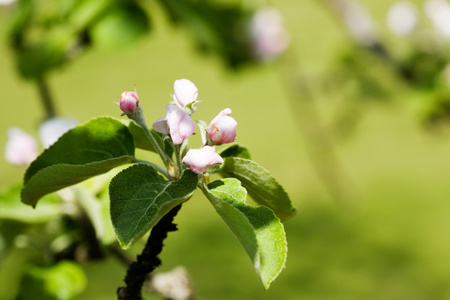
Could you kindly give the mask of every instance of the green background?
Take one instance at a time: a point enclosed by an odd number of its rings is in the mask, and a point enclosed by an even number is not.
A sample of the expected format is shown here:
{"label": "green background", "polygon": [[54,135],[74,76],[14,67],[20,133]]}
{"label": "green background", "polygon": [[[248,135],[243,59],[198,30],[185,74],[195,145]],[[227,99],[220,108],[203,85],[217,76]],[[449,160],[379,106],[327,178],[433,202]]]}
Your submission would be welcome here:
{"label": "green background", "polygon": [[[298,211],[297,216],[285,223],[289,248],[286,268],[268,291],[264,291],[244,250],[205,198],[198,192],[183,208],[176,219],[180,230],[169,235],[162,256],[162,272],[183,264],[190,273],[198,299],[450,299],[450,293],[450,183],[450,138],[448,128],[430,133],[420,125],[416,108],[427,96],[393,83],[394,94],[384,101],[366,104],[360,122],[351,136],[345,139],[336,139],[337,154],[350,181],[345,189],[353,196],[345,206],[337,205],[316,175],[306,151],[307,143],[299,130],[297,119],[303,116],[303,112],[293,110],[277,64],[246,68],[240,72],[228,71],[217,57],[198,53],[187,31],[169,25],[158,6],[149,2],[155,25],[150,35],[132,48],[122,50],[94,49],[85,53],[73,63],[52,74],[49,83],[56,99],[58,112],[63,116],[73,116],[83,123],[98,115],[119,116],[121,112],[115,104],[124,90],[132,90],[135,83],[149,124],[164,115],[164,107],[171,99],[174,79],[188,78],[197,85],[201,102],[194,117],[209,122],[220,110],[229,107],[238,123],[237,142],[249,148],[254,159],[269,170],[286,189]],[[284,0],[274,3],[284,15],[292,40],[292,51],[300,61],[301,71],[310,74],[323,74],[351,44],[350,40],[325,6],[318,1],[296,1]],[[34,84],[18,78],[11,52],[4,41],[0,46],[0,94],[2,106],[0,121],[0,146],[5,144],[7,127],[18,126],[33,134],[43,115]],[[88,289],[77,299],[115,299],[116,288],[121,285],[125,270],[116,260],[84,264],[88,277]],[[325,122],[346,95],[338,92],[316,98],[321,119],[316,122]],[[0,188],[21,181],[24,169],[11,166],[0,159]],[[384,20],[390,1],[368,1],[362,1],[380,23],[380,30],[390,40]],[[7,14],[6,10],[0,12],[0,40],[6,41]],[[137,252],[144,246],[139,242],[131,250]],[[193,140],[192,147],[200,144],[198,134]]]}

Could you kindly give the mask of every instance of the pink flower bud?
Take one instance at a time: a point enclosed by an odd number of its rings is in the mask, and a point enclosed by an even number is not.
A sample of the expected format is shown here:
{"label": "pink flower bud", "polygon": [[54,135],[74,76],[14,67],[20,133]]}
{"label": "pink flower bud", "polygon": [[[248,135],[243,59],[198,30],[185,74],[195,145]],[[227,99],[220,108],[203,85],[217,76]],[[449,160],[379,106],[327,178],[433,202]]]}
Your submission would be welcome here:
{"label": "pink flower bud", "polygon": [[174,92],[173,99],[177,106],[183,109],[187,109],[187,111],[191,113],[195,111],[195,104],[197,100],[198,94],[198,90],[194,83],[187,79],[181,79],[175,81],[174,86]]}
{"label": "pink flower bud", "polygon": [[221,164],[224,162],[222,158],[219,154],[215,152],[214,148],[210,146],[204,146],[199,149],[190,149],[185,156],[182,161],[184,163],[195,173],[198,174],[204,173],[209,167],[217,164]]}
{"label": "pink flower bud", "polygon": [[207,129],[207,131],[211,141],[217,144],[229,143],[234,142],[236,135],[236,130],[237,122],[231,117],[228,115],[231,113],[231,109],[228,108],[223,110],[212,120]]}
{"label": "pink flower bud", "polygon": [[134,92],[126,91],[121,94],[120,103],[120,109],[126,114],[134,114],[136,110],[139,105],[139,100],[137,94]]}
{"label": "pink flower bud", "polygon": [[5,158],[9,163],[20,166],[26,166],[30,164],[38,155],[38,148],[36,140],[30,135],[19,128],[14,127],[9,129],[7,133],[8,137],[5,150]]}
{"label": "pink flower bud", "polygon": [[259,9],[253,17],[250,27],[250,31],[253,41],[253,46],[255,54],[260,60],[269,60],[274,58],[281,54],[288,46],[290,42],[290,37],[283,23],[283,18],[280,12],[274,8],[270,7],[264,7]]}
{"label": "pink flower bud", "polygon": [[172,140],[175,145],[182,144],[183,140],[188,138],[194,133],[195,129],[195,123],[187,113],[178,107],[174,105],[167,105],[165,109],[166,111],[166,117],[159,119],[153,124],[153,128],[157,131],[164,134],[170,134]]}

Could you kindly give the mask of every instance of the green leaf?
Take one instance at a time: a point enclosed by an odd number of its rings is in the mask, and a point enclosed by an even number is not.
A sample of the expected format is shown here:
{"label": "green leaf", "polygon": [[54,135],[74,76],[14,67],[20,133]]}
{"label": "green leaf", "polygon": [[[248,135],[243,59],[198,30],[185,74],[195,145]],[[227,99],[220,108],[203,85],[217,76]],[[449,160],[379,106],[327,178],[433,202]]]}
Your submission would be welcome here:
{"label": "green leaf", "polygon": [[76,196],[77,202],[82,208],[85,212],[95,230],[96,236],[98,240],[101,240],[104,245],[108,245],[115,242],[115,236],[111,224],[109,212],[109,197],[98,198],[91,190],[83,186],[78,186],[72,190],[74,190]]}
{"label": "green leaf", "polygon": [[250,153],[249,153],[248,149],[239,145],[235,144],[233,144],[220,152],[220,156],[223,158],[230,157],[238,157],[247,159],[251,159]]}
{"label": "green leaf", "polygon": [[111,203],[110,210],[112,223],[116,234],[120,244],[123,248],[127,248],[141,237],[153,227],[166,214],[173,208],[189,199],[197,187],[198,175],[188,170],[184,172],[181,178],[177,181],[167,181],[151,166],[143,164],[137,164],[120,172],[111,182],[109,188]]}
{"label": "green leaf", "polygon": [[123,2],[124,3],[112,9],[99,21],[92,27],[91,34],[94,42],[109,47],[122,47],[130,45],[149,32],[150,28],[150,21],[146,12],[136,4]]}
{"label": "green leaf", "polygon": [[38,79],[44,77],[47,72],[60,67],[69,62],[71,58],[67,50],[78,40],[75,32],[69,28],[62,28],[62,27],[53,30],[38,40],[38,42],[30,43],[17,52],[17,65],[19,73],[25,78],[32,79]]}
{"label": "green leaf", "polygon": [[87,284],[87,279],[81,267],[73,262],[63,261],[52,267],[43,267],[33,266],[23,278],[21,283],[20,292],[17,299],[23,299],[58,300],[68,300],[73,299],[84,290]]}
{"label": "green leaf", "polygon": [[29,166],[24,177],[24,187],[21,196],[24,203],[34,206],[42,196],[83,181],[91,177],[105,173],[112,169],[121,165],[134,162],[134,145],[133,138],[126,126],[114,118],[100,117],[73,129],[64,134],[60,139],[47,149]]}
{"label": "green leaf", "polygon": [[285,264],[287,253],[287,243],[283,226],[280,221],[269,208],[264,206],[252,207],[245,202],[246,196],[246,191],[237,179],[231,178],[228,178],[211,182],[203,191],[218,213],[222,218],[244,247],[253,262],[256,271],[265,289],[268,289],[272,281],[279,275]]}
{"label": "green leaf", "polygon": [[249,195],[260,205],[264,205],[272,209],[279,218],[284,221],[296,214],[296,209],[292,207],[290,199],[288,195],[283,188],[267,170],[252,160],[238,157],[225,157],[223,166],[217,172],[239,179],[244,187],[248,190]]}
{"label": "green leaf", "polygon": [[[136,147],[146,150],[151,151],[157,153],[153,146],[143,128],[134,122],[130,120],[122,120],[122,124],[123,123],[128,126],[128,128],[133,136]],[[172,157],[175,150],[172,142],[168,138],[163,141],[163,137],[161,133],[159,133],[152,129],[149,129],[158,144],[164,151],[168,157]]]}
{"label": "green leaf", "polygon": [[[149,151],[156,152],[152,144],[146,134],[143,128],[136,124],[135,122],[131,121],[125,120],[128,125],[127,125],[130,132],[133,136],[136,148],[140,148]],[[159,143],[161,148],[164,149],[164,146],[162,141],[161,134],[160,134],[152,129],[150,129],[150,131],[154,137],[157,142]]]}
{"label": "green leaf", "polygon": [[64,205],[59,197],[55,194],[48,195],[42,198],[40,206],[34,210],[29,206],[23,205],[20,201],[20,197],[22,186],[21,184],[12,187],[0,193],[0,219],[8,219],[30,224],[43,223],[48,221],[63,213],[64,211]]}

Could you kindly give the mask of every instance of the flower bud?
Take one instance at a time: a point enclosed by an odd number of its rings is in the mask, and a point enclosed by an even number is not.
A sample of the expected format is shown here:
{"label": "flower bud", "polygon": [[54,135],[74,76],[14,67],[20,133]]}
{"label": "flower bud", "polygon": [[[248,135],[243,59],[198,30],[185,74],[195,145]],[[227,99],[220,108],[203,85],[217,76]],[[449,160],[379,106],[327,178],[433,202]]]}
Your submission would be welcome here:
{"label": "flower bud", "polygon": [[390,8],[387,15],[387,23],[390,29],[395,35],[402,36],[406,36],[412,33],[416,27],[418,22],[418,12],[416,7],[414,3],[407,1],[402,0],[394,3]]}
{"label": "flower bud", "polygon": [[256,12],[252,19],[250,26],[250,32],[253,43],[253,48],[257,58],[263,60],[269,60],[275,58],[282,53],[283,53],[290,43],[290,37],[283,23],[283,18],[280,12],[274,8],[270,7],[263,7]]}
{"label": "flower bud", "polygon": [[8,130],[7,134],[8,138],[5,149],[5,157],[6,161],[12,164],[20,166],[26,166],[30,164],[38,155],[38,146],[36,140],[30,135],[19,128],[13,127]]}
{"label": "flower bud", "polygon": [[236,130],[237,122],[231,117],[228,115],[231,113],[231,109],[228,108],[223,110],[212,120],[207,129],[208,134],[210,139],[213,143],[218,144],[229,143],[234,142],[236,135]]}
{"label": "flower bud", "polygon": [[190,80],[186,79],[175,80],[174,87],[174,92],[173,99],[176,105],[187,112],[187,113],[192,114],[195,110],[195,105],[197,101],[198,93],[198,88]]}
{"label": "flower bud", "polygon": [[136,92],[135,92],[126,91],[121,94],[120,103],[120,108],[124,113],[125,114],[134,114],[139,106],[139,100],[137,95]]}
{"label": "flower bud", "polygon": [[424,5],[425,7],[425,11],[432,24],[436,31],[440,33],[444,38],[449,39],[450,37],[450,4],[445,0],[427,0]]}
{"label": "flower bud", "polygon": [[188,138],[194,133],[195,129],[195,123],[187,113],[178,107],[174,105],[167,105],[165,109],[166,111],[166,117],[159,119],[155,121],[152,127],[157,131],[164,134],[169,134],[175,146],[182,143],[184,139]]}
{"label": "flower bud", "polygon": [[209,168],[207,167],[213,166],[217,164],[221,164],[224,162],[222,158],[219,154],[215,152],[214,148],[210,146],[204,146],[199,149],[190,149],[186,154],[182,161],[184,163],[195,173],[198,174],[204,173]]}

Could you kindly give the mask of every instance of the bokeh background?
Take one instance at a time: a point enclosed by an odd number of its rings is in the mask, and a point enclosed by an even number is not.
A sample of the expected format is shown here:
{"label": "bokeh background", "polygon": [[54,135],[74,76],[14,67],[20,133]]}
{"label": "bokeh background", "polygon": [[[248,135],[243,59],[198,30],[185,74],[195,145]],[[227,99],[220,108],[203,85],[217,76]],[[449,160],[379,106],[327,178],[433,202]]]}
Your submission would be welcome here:
{"label": "bokeh background", "polygon": [[[238,123],[237,142],[251,150],[253,159],[269,170],[285,188],[299,213],[285,223],[289,248],[286,268],[268,290],[264,291],[245,252],[206,199],[199,193],[186,203],[176,219],[179,229],[166,240],[160,271],[166,271],[182,264],[189,271],[198,299],[450,299],[450,131],[444,117],[429,125],[429,104],[438,87],[422,88],[398,78],[384,60],[356,44],[334,12],[322,1],[302,1],[280,0],[272,3],[282,13],[292,40],[286,57],[277,61],[231,70],[217,56],[198,52],[188,30],[170,24],[160,7],[151,1],[145,4],[153,17],[153,29],[147,37],[127,49],[92,48],[72,63],[52,73],[48,80],[61,116],[74,116],[81,124],[98,115],[120,116],[120,111],[113,101],[118,101],[121,93],[136,84],[148,123],[164,115],[164,106],[170,101],[174,80],[187,77],[197,85],[201,102],[195,115],[197,119],[211,120],[220,110],[229,107]],[[17,126],[35,135],[44,115],[35,84],[18,76],[12,52],[7,44],[8,10],[4,9],[0,12],[0,95],[2,106],[0,121],[0,145],[5,145],[7,128]],[[116,288],[122,284],[126,269],[117,261],[112,259],[83,265],[88,279],[87,288],[75,299],[115,299]],[[400,56],[418,47],[406,38],[399,38],[390,32],[385,20],[392,0],[361,1],[378,25],[378,33],[394,54]],[[0,161],[0,187],[4,188],[21,181],[25,169],[9,165],[2,157]],[[26,255],[26,248],[3,257],[0,263],[0,288],[6,296],[17,288],[8,274],[2,274],[1,264],[14,264],[17,256]],[[308,85],[310,93],[293,93],[290,79],[293,74]],[[137,253],[144,245],[138,242],[131,251]],[[430,25],[421,12],[421,25]],[[424,1],[414,1],[422,11]],[[149,300],[157,297],[146,295]]]}

